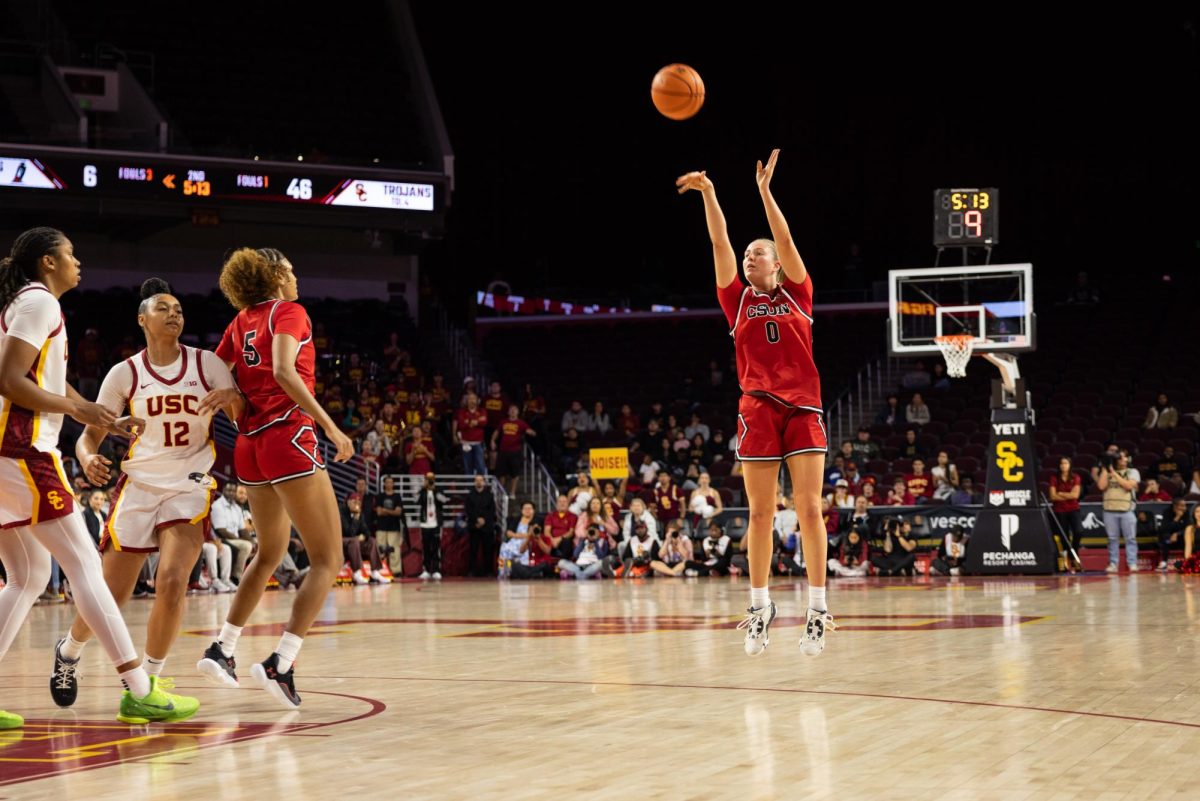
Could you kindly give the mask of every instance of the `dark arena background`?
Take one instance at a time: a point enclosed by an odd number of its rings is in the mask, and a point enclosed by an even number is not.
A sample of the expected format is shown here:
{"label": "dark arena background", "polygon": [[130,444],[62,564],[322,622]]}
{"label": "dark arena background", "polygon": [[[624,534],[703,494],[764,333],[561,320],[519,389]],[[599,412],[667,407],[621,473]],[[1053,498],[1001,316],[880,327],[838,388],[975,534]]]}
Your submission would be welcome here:
{"label": "dark arena background", "polygon": [[[164,278],[183,311],[179,343],[216,352],[237,314],[217,280],[238,248],[277,248],[292,266],[310,327],[311,397],[333,424],[291,442],[332,485],[341,529],[297,523],[262,600],[241,629],[237,687],[208,684],[202,658],[225,639],[275,507],[235,455],[250,435],[221,412],[211,418],[212,463],[193,479],[213,491],[206,543],[173,601],[156,552],[116,598],[141,660],[154,604],[183,606],[159,687],[201,703],[187,720],[134,722],[99,642],[65,671],[57,648],[79,609],[66,567],[32,589],[6,564],[0,608],[0,798],[228,795],[303,798],[392,792],[415,798],[910,799],[1123,799],[1196,797],[1189,755],[1200,749],[1195,535],[1200,523],[1200,341],[1196,334],[1200,265],[1200,20],[1194,10],[1055,10],[815,9],[761,3],[708,6],[481,4],[392,1],[306,7],[276,2],[204,5],[8,0],[0,5],[0,257],[37,225],[62,230],[81,263],[79,285],[62,294],[67,382],[91,402],[111,370],[150,362],[138,314],[143,280]],[[772,526],[770,648],[750,658],[749,559],[748,426],[729,316],[719,307],[701,193],[676,191],[676,178],[702,169],[717,189],[742,281],[744,249],[772,232],[754,179],[778,147],[771,187],[812,282],[812,305],[771,298],[748,315],[810,315],[825,453],[819,498],[781,469]],[[66,416],[58,443],[62,479],[97,545],[121,507],[121,468],[140,444],[111,434],[98,446],[111,474],[89,482],[80,421]],[[288,636],[293,607],[318,564],[310,538],[341,539],[343,562],[307,631],[294,670],[299,709],[257,689],[250,669]],[[651,79],[670,64],[686,64],[704,80],[701,110],[686,120],[667,119],[652,103]],[[806,654],[813,581],[825,566],[831,624],[819,659]],[[0,480],[0,507],[50,497],[27,469],[28,486]],[[22,404],[6,397],[0,415],[0,463],[10,458]],[[243,395],[253,344],[239,339],[231,362]],[[807,564],[803,544],[825,537],[825,564]],[[5,311],[0,357],[18,342]],[[78,701],[59,702],[66,680],[78,683]]]}

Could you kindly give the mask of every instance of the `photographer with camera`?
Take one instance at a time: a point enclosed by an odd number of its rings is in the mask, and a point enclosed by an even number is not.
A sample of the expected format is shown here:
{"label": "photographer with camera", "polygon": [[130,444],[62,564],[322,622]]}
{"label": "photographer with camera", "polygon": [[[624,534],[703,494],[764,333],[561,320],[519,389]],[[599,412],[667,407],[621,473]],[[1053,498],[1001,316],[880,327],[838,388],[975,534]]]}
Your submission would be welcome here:
{"label": "photographer with camera", "polygon": [[[583,538],[578,536],[572,560],[561,559],[556,566],[561,579],[587,580],[599,574],[609,551],[610,537],[606,534],[603,538],[598,524],[587,525]],[[593,503],[599,504],[599,498],[594,498]]]}
{"label": "photographer with camera", "polygon": [[705,561],[694,560],[686,562],[685,575],[689,576],[727,575],[733,554],[730,549],[731,540],[718,522],[711,522],[708,529],[709,533],[701,543],[701,552],[698,556]]}
{"label": "photographer with camera", "polygon": [[915,551],[917,543],[916,537],[912,535],[911,524],[898,518],[893,517],[885,519],[883,532],[884,536],[882,548],[870,560],[880,576],[899,576],[905,574],[912,576],[915,572]]}
{"label": "photographer with camera", "polygon": [[667,525],[663,542],[660,547],[657,559],[651,561],[650,566],[655,573],[660,575],[676,577],[682,576],[687,566],[687,562],[693,559],[694,548],[691,538],[683,533],[681,520],[671,520]]}
{"label": "photographer with camera", "polygon": [[553,554],[554,544],[550,535],[546,533],[542,525],[534,523],[528,527],[529,534],[525,539],[518,558],[513,560],[510,574],[513,579],[549,578],[554,576],[559,559]]}
{"label": "photographer with camera", "polygon": [[1138,548],[1136,536],[1135,493],[1140,482],[1140,474],[1136,469],[1129,467],[1129,455],[1125,450],[1119,450],[1114,458],[1109,452],[1101,455],[1096,478],[1096,487],[1103,495],[1103,519],[1108,538],[1109,563],[1106,568],[1107,573],[1118,573],[1119,557],[1119,540],[1123,536],[1125,540],[1127,564],[1131,572],[1138,572]]}

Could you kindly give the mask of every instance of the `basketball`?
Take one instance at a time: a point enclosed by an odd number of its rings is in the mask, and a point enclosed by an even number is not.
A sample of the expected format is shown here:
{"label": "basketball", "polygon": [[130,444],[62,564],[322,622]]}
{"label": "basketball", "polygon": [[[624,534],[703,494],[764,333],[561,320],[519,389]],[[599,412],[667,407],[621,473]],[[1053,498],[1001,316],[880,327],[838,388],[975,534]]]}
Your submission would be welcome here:
{"label": "basketball", "polygon": [[674,63],[666,66],[659,70],[652,81],[651,92],[652,101],[659,112],[670,119],[680,121],[693,117],[703,106],[705,95],[704,84],[699,74],[692,68],[684,64]]}

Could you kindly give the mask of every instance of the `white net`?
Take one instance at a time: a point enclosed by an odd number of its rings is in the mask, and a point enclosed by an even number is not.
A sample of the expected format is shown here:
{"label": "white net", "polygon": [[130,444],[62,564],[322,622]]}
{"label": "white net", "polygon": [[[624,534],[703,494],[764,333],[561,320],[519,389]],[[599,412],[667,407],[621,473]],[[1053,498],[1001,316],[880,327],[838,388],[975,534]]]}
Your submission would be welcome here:
{"label": "white net", "polygon": [[951,377],[964,377],[966,373],[966,366],[972,354],[974,342],[974,337],[968,335],[936,336],[935,341],[944,356],[947,366],[947,374]]}

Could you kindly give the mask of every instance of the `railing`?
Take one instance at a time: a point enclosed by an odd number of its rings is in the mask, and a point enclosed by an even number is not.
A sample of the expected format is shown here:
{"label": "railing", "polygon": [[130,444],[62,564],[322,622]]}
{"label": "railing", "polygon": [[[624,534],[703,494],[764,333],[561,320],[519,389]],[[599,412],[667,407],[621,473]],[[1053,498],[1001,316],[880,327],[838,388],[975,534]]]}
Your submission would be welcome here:
{"label": "railing", "polygon": [[444,308],[439,303],[435,307],[438,333],[454,367],[462,378],[470,377],[474,379],[477,388],[482,392],[489,379],[487,365],[478,355],[468,334],[453,324]]}
{"label": "railing", "polygon": [[[474,476],[439,474],[436,479],[436,490],[446,495],[450,500],[444,504],[444,524],[451,527],[455,521],[464,517],[466,496],[474,485]],[[423,485],[424,477],[420,475],[398,474],[390,474],[386,477],[393,479],[396,491],[401,495],[406,510],[406,524],[413,529],[420,526],[418,502],[419,493]],[[509,514],[510,498],[498,479],[488,475],[485,479],[492,491],[496,506],[497,523],[502,527],[506,524]]]}
{"label": "railing", "polygon": [[863,414],[882,405],[884,400],[893,389],[888,382],[893,360],[889,357],[883,357],[867,363],[851,380],[850,384],[826,410],[826,421],[830,448],[833,452],[844,439],[852,439]]}
{"label": "railing", "polygon": [[524,446],[524,464],[518,490],[524,487],[524,491],[528,494],[537,511],[546,512],[554,508],[559,490],[550,473],[526,442]]}

